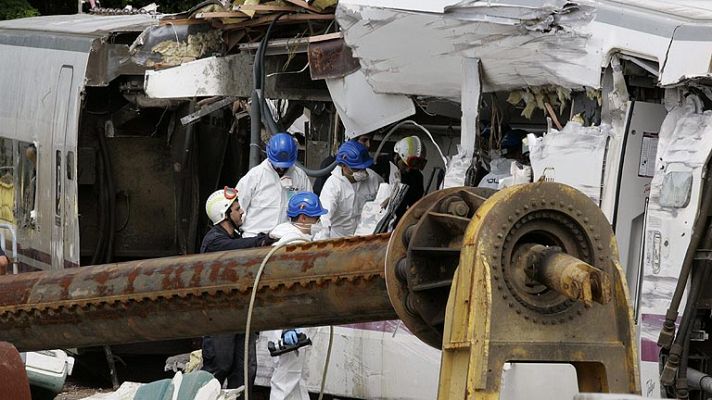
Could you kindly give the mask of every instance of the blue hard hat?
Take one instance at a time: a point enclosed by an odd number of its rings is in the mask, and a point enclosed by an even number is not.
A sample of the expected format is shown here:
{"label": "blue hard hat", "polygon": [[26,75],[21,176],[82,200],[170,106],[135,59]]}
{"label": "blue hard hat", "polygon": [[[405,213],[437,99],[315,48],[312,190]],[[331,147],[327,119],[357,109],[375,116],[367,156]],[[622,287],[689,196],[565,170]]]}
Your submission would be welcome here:
{"label": "blue hard hat", "polygon": [[369,154],[367,148],[357,141],[347,141],[339,147],[336,156],[337,163],[345,165],[352,169],[356,169],[359,170],[368,168],[373,164],[373,160]]}
{"label": "blue hard hat", "polygon": [[290,168],[297,160],[298,147],[294,138],[289,133],[277,133],[270,138],[266,150],[268,158],[273,166],[277,168]]}
{"label": "blue hard hat", "polygon": [[311,217],[316,217],[327,214],[328,210],[324,209],[321,204],[319,197],[313,192],[304,191],[295,194],[290,198],[287,209],[287,215],[291,218],[296,217],[302,214]]}

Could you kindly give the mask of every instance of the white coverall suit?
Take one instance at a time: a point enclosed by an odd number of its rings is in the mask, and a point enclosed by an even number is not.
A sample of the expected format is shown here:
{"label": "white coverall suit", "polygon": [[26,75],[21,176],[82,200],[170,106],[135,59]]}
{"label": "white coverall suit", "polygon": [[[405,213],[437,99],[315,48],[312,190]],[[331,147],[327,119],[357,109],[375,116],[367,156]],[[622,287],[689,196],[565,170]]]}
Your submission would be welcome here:
{"label": "white coverall suit", "polygon": [[321,217],[322,224],[329,238],[335,238],[353,236],[360,220],[363,207],[366,202],[373,201],[376,197],[380,183],[384,180],[376,173],[370,169],[366,169],[369,178],[364,181],[352,183],[343,175],[341,167],[337,166],[324,184],[320,197],[320,201],[323,207],[329,212]]}
{"label": "white coverall suit", "polygon": [[510,167],[513,160],[502,158],[497,158],[490,161],[490,172],[482,178],[477,187],[484,188],[499,189],[499,184],[501,180],[511,176]]}
{"label": "white coverall suit", "polygon": [[268,233],[279,224],[287,221],[286,211],[289,199],[293,195],[300,191],[312,191],[312,186],[305,172],[294,166],[290,167],[281,179],[267,158],[260,164],[249,170],[247,174],[241,178],[237,184],[238,200],[245,214],[241,228],[244,237],[253,237],[261,233]]}
{"label": "white coverall suit", "polygon": [[[310,400],[309,396],[303,376],[303,369],[304,371],[309,346],[301,348],[297,351],[286,353],[276,358],[276,364],[270,382],[271,389],[270,394],[270,400]],[[307,241],[311,241],[311,235],[304,233],[289,222],[278,225],[270,233],[271,238],[280,239],[272,246],[277,246],[291,239],[301,239]],[[266,331],[265,333],[270,341],[277,342],[281,337],[282,330]],[[308,337],[308,333],[302,330]]]}

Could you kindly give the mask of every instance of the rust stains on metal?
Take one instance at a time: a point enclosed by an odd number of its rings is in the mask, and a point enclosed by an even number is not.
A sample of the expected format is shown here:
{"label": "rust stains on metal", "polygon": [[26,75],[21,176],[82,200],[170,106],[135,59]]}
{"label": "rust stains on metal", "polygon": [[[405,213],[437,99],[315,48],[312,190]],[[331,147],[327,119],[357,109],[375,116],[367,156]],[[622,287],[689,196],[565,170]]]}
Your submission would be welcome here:
{"label": "rust stains on metal", "polygon": [[[238,332],[244,328],[249,297],[257,269],[270,248],[259,248],[247,250],[165,258],[50,272],[38,272],[0,277],[0,340],[6,340],[25,350],[126,343],[163,339],[192,337],[219,332]],[[286,327],[392,319],[396,317],[387,295],[384,279],[384,261],[389,235],[378,235],[355,239],[343,239],[290,246],[276,252],[268,263],[259,286],[253,317],[253,325],[256,330]]]}
{"label": "rust stains on metal", "polygon": [[354,58],[351,50],[345,43],[343,38],[310,43],[308,49],[308,56],[311,80],[339,78],[352,73],[360,68],[358,59]]}
{"label": "rust stains on metal", "polygon": [[528,244],[520,247],[520,252],[516,259],[517,267],[520,272],[519,276],[525,279],[524,285],[532,287],[540,283],[570,299],[582,302],[587,308],[592,306],[594,301],[600,304],[606,304],[611,301],[611,287],[610,274],[592,266],[576,258],[561,252],[561,248],[554,246],[549,247],[536,244]]}

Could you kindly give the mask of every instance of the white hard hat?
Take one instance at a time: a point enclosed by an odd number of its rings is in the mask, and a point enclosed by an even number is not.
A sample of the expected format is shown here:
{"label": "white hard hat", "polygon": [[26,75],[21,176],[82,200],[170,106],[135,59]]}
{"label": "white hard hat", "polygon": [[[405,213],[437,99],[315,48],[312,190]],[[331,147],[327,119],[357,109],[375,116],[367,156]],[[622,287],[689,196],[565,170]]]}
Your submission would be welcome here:
{"label": "white hard hat", "polygon": [[[409,136],[398,141],[394,146],[394,151],[407,166],[416,167],[414,164],[418,164],[417,166],[425,160],[426,156],[426,150],[420,138],[416,136]],[[419,163],[415,161],[422,161]]]}
{"label": "white hard hat", "polygon": [[233,202],[237,200],[237,190],[226,186],[224,189],[213,192],[207,200],[205,206],[206,212],[213,225],[216,225],[226,219],[226,211],[229,209]]}

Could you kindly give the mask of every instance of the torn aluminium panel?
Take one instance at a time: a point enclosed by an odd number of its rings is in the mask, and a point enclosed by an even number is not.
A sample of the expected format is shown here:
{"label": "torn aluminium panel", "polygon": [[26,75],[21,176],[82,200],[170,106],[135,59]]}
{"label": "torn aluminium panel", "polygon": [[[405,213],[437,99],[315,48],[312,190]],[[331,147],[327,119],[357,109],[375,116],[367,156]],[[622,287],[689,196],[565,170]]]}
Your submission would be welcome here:
{"label": "torn aluminium panel", "polygon": [[325,80],[337,111],[346,130],[346,137],[350,138],[373,131],[389,124],[403,119],[415,113],[415,106],[409,97],[401,95],[385,94],[376,93],[366,80],[366,78],[360,69],[342,78],[330,79]]}
{"label": "torn aluminium panel", "polygon": [[337,21],[342,28],[346,42],[359,60],[367,80],[378,92],[436,96],[459,100],[462,79],[462,57],[477,57],[482,61],[484,91],[498,91],[532,86],[555,85],[567,88],[600,87],[601,67],[607,65],[611,55],[618,52],[658,62],[660,85],[671,85],[688,78],[709,76],[709,60],[712,53],[712,41],[705,39],[712,35],[712,5],[697,1],[693,10],[656,0],[615,1],[611,0],[591,1],[542,0],[440,1],[426,8],[418,0],[392,0],[382,4],[372,0],[341,0],[336,11]]}
{"label": "torn aluminium panel", "polygon": [[242,53],[223,57],[210,57],[184,63],[177,67],[158,70],[149,70],[145,72],[144,89],[147,95],[152,98],[181,98],[223,96],[249,97],[252,83],[252,56],[246,53]]}

